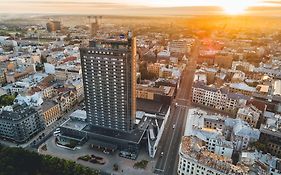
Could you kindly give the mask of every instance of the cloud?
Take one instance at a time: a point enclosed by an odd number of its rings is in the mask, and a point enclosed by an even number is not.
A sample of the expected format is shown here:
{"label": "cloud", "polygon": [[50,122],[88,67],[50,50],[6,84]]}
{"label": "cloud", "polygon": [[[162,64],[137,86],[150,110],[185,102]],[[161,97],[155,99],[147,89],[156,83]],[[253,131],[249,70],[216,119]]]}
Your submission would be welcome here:
{"label": "cloud", "polygon": [[262,1],[267,4],[277,5],[281,5],[281,1]]}

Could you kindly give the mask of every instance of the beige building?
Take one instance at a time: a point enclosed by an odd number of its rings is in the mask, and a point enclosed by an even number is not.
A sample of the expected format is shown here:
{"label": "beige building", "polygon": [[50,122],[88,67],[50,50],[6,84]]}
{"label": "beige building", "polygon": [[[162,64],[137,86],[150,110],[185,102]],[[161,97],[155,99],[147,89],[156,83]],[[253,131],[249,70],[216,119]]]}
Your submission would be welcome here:
{"label": "beige building", "polygon": [[59,92],[59,94],[57,98],[58,102],[60,106],[61,112],[67,112],[72,109],[72,108],[77,102],[77,91],[73,89],[63,89],[63,91],[61,92]]}
{"label": "beige building", "polygon": [[41,106],[44,118],[44,119],[46,126],[48,126],[52,124],[53,123],[58,120],[61,115],[60,106],[58,103],[52,100],[46,100],[46,102],[45,100]]}
{"label": "beige building", "polygon": [[137,88],[136,93],[136,97],[139,98],[143,99],[154,100],[154,92],[146,90],[147,89],[141,88]]}
{"label": "beige building", "polygon": [[159,76],[160,71],[160,67],[161,67],[160,63],[156,63],[152,64],[149,64],[147,67],[147,71],[150,73],[152,73],[158,76]]}
{"label": "beige building", "polygon": [[268,95],[269,91],[270,91],[270,87],[267,85],[257,85],[256,90],[257,88],[257,92],[261,95]]}
{"label": "beige building", "polygon": [[171,102],[175,95],[175,87],[165,86],[160,86],[159,88],[155,87],[148,87],[140,85],[137,85],[136,96],[136,98],[149,100],[153,100],[161,102],[168,103],[168,104]]}

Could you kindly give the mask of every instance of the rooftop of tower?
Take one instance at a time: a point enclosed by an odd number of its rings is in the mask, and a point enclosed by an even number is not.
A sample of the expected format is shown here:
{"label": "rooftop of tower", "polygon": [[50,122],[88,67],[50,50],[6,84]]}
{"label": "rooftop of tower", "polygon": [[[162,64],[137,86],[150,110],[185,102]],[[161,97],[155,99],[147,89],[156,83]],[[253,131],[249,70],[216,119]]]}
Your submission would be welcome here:
{"label": "rooftop of tower", "polygon": [[131,40],[133,37],[131,32],[126,33],[128,34],[121,33],[115,34],[109,34],[95,37],[95,38],[89,41],[89,47],[91,47],[103,49],[128,49],[131,44]]}

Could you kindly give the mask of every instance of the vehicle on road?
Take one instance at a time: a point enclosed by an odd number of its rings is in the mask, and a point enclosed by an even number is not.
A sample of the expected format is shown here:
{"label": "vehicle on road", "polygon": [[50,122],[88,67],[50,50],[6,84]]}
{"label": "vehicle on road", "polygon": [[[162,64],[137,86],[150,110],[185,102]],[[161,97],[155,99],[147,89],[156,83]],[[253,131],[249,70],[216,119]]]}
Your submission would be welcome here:
{"label": "vehicle on road", "polygon": [[56,131],[52,134],[56,137],[60,135],[60,131]]}
{"label": "vehicle on road", "polygon": [[178,103],[175,103],[176,107],[178,106]]}
{"label": "vehicle on road", "polygon": [[161,152],[161,156],[165,155],[164,154],[164,152]]}
{"label": "vehicle on road", "polygon": [[173,124],[173,128],[174,130],[176,125],[174,124]]}
{"label": "vehicle on road", "polygon": [[105,154],[110,154],[110,152],[105,150],[102,152]]}

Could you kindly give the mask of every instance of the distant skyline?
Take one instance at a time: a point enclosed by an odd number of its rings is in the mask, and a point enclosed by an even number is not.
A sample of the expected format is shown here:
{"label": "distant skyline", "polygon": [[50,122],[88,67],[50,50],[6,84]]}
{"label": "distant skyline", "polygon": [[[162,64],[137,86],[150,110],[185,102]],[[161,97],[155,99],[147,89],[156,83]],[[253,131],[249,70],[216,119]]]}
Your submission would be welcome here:
{"label": "distant skyline", "polygon": [[281,0],[0,0],[0,13],[13,14],[88,14],[117,15],[173,15],[195,15],[218,14],[244,14],[266,16],[281,16]]}

